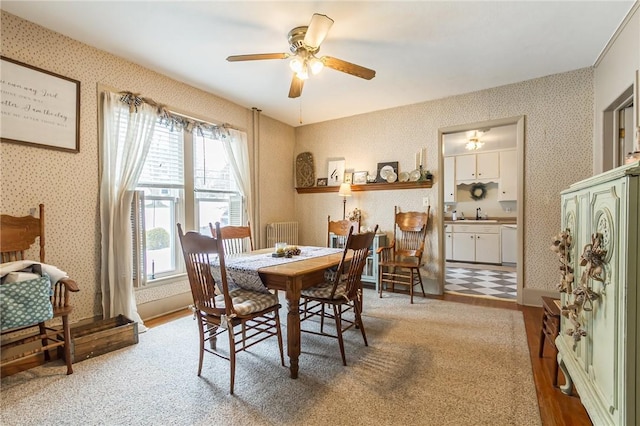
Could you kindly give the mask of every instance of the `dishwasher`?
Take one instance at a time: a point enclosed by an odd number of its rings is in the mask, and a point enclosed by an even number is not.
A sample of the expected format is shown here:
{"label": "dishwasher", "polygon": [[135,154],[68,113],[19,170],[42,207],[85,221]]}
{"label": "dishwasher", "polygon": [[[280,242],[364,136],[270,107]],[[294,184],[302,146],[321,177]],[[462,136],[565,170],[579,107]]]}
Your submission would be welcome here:
{"label": "dishwasher", "polygon": [[517,260],[517,224],[506,224],[501,226],[501,261],[504,265],[505,263],[512,264],[516,264]]}

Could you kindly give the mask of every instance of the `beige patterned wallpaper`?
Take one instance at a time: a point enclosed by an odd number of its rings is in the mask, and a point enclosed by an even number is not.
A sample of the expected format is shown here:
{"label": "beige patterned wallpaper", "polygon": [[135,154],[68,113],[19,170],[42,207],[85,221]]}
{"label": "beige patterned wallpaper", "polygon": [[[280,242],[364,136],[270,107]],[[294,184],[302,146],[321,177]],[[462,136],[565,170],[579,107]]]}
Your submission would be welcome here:
{"label": "beige patterned wallpaper", "polygon": [[[432,189],[358,192],[347,200],[347,211],[359,206],[364,212],[364,226],[378,225],[391,236],[393,228],[393,206],[398,205],[404,210],[421,210],[423,197],[430,197],[433,215],[441,215],[443,208],[437,204],[441,173],[438,169],[438,129],[456,125],[525,115],[524,172],[524,220],[524,289],[554,291],[557,278],[555,259],[548,248],[550,239],[560,228],[560,203],[559,192],[572,183],[591,175],[593,124],[593,69],[587,68],[454,97],[391,109],[297,128],[295,154],[307,151],[314,153],[317,177],[326,176],[327,158],[345,157],[347,169],[375,171],[377,162],[398,161],[400,171],[410,171],[415,166],[415,154],[422,146],[427,148],[427,167],[436,175]],[[300,194],[296,196],[296,213],[302,225],[301,238],[306,244],[321,244],[325,238],[327,215],[342,218],[342,199],[333,194]],[[433,229],[429,236],[429,250],[427,258],[434,261],[427,266],[426,275],[434,279],[441,273],[438,269],[438,231]],[[436,290],[432,281],[430,291]]]}
{"label": "beige patterned wallpaper", "polygon": [[[2,11],[1,22],[2,42],[1,55],[81,81],[81,107],[80,152],[76,154],[6,143],[0,144],[1,208],[2,213],[27,216],[30,208],[44,202],[46,212],[47,262],[59,266],[77,281],[82,291],[73,297],[74,311],[72,318],[73,322],[102,314],[99,279],[100,233],[98,206],[98,163],[97,92],[99,85],[140,93],[172,108],[199,118],[228,123],[247,132],[252,141],[252,115],[251,110],[169,78],[26,21]],[[292,158],[294,139],[293,128],[262,115],[261,121],[261,144],[260,163],[275,157]],[[281,219],[278,206],[293,212],[292,177],[288,171],[280,177],[284,185],[274,188],[259,188],[266,193],[265,198],[279,200],[273,205],[265,206],[261,212],[263,221]],[[154,287],[135,293],[139,304],[149,302],[189,291],[186,281],[174,285]]]}

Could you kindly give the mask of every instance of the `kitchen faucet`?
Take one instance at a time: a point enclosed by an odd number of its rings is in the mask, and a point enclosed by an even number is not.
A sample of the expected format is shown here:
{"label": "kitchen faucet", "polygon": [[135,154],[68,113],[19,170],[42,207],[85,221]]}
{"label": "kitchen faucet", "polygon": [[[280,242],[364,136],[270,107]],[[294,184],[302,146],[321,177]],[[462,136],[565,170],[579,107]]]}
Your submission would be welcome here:
{"label": "kitchen faucet", "polygon": [[481,209],[479,206],[476,210],[476,220],[480,220],[480,213]]}

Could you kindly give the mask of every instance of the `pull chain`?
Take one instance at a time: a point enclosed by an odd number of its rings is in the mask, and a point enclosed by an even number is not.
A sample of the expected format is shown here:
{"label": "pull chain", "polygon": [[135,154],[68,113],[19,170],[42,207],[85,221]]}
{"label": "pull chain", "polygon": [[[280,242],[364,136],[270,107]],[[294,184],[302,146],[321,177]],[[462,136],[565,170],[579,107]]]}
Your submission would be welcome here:
{"label": "pull chain", "polygon": [[299,124],[301,124],[303,123],[302,118],[302,99],[300,99],[299,102]]}

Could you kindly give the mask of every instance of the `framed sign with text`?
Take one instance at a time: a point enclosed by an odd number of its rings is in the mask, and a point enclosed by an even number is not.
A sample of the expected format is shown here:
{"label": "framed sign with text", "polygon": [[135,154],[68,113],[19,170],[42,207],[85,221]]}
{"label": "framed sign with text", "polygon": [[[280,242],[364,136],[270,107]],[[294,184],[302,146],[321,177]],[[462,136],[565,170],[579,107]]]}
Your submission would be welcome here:
{"label": "framed sign with text", "polygon": [[0,76],[1,94],[0,137],[2,141],[79,153],[80,105],[80,82],[72,79],[1,56]]}

